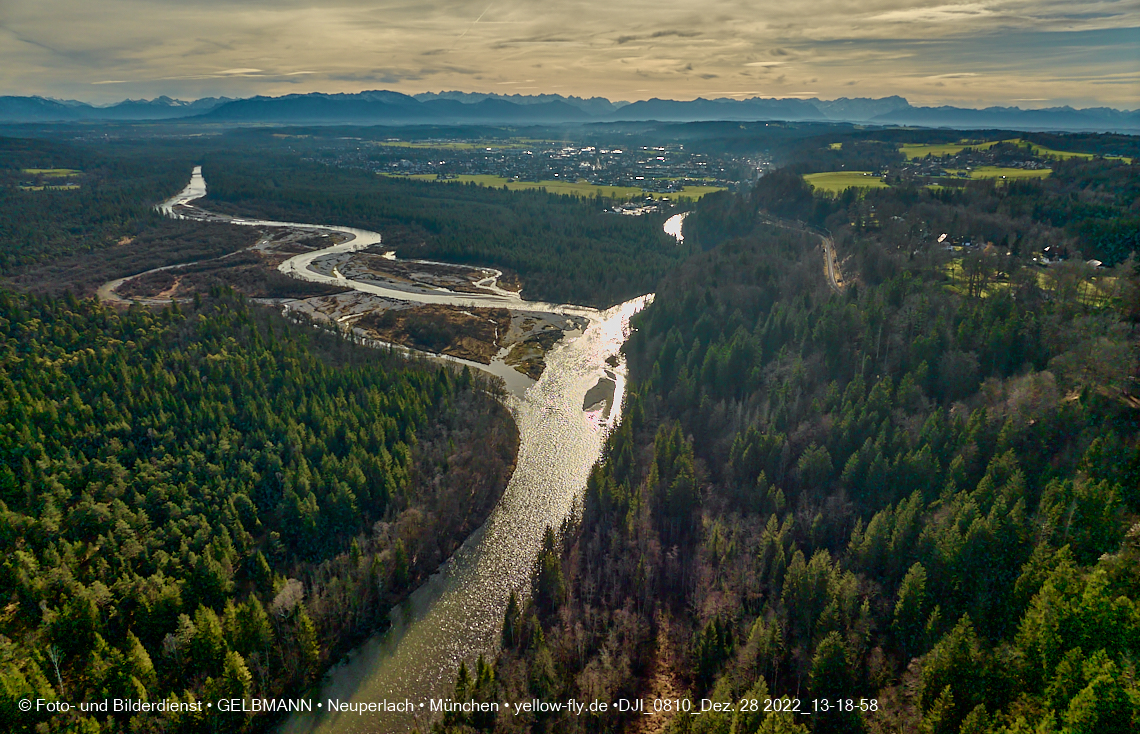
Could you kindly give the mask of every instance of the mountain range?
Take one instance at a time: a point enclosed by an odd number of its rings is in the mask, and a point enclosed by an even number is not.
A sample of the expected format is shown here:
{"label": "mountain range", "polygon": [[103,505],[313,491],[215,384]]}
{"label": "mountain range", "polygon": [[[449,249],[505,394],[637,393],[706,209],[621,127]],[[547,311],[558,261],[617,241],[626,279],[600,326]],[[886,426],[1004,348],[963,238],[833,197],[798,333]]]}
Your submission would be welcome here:
{"label": "mountain range", "polygon": [[413,96],[380,90],[349,94],[294,94],[277,97],[258,96],[244,99],[208,98],[187,102],[163,96],[153,100],[129,100],[106,106],[36,97],[0,96],[0,121],[14,123],[53,122],[179,120],[230,125],[247,123],[292,124],[540,124],[657,121],[665,122],[724,121],[824,121],[933,127],[1122,132],[1140,132],[1140,112],[1107,108],[1076,109],[1069,107],[1024,110],[1017,107],[962,108],[949,106],[915,107],[902,97],[821,99],[776,98],[670,100],[657,98],[634,102],[555,95],[504,95],[455,92],[425,93]]}

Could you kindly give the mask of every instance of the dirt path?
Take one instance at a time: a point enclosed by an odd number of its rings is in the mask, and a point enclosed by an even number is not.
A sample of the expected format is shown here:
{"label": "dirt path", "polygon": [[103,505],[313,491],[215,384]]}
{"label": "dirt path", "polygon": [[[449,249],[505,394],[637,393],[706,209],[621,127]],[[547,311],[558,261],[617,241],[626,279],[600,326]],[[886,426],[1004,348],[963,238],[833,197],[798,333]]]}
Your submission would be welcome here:
{"label": "dirt path", "polygon": [[843,281],[836,254],[833,240],[830,236],[819,235],[823,244],[827,275],[830,286],[837,292],[842,292],[843,286]]}
{"label": "dirt path", "polygon": [[658,619],[658,631],[653,658],[646,680],[646,686],[642,698],[647,709],[645,713],[632,721],[626,728],[624,734],[663,734],[674,714],[654,713],[652,705],[653,700],[664,699],[679,700],[685,696],[686,692],[672,664],[672,647],[669,640],[669,624],[667,620]]}

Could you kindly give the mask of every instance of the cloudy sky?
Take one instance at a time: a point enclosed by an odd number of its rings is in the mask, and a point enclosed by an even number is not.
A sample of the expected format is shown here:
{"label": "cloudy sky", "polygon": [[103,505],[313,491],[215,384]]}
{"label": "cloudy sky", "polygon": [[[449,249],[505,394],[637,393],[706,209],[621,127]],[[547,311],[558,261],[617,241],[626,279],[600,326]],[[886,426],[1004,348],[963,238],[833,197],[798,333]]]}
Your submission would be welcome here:
{"label": "cloudy sky", "polygon": [[317,6],[310,0],[4,0],[0,2],[0,94],[32,94],[97,102],[165,95],[180,98],[390,89],[409,93],[446,90],[531,94],[554,93],[622,99],[773,96],[830,98],[900,94],[915,104],[1058,106],[1140,108],[1140,4],[1135,0],[995,0],[971,2],[888,0],[550,0],[393,0],[334,0]]}

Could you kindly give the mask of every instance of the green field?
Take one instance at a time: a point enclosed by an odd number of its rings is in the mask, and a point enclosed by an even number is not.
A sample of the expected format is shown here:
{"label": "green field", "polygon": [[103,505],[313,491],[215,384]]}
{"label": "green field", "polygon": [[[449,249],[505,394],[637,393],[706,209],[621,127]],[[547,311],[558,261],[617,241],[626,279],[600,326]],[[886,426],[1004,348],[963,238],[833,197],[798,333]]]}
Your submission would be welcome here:
{"label": "green field", "polygon": [[74,169],[57,168],[51,169],[45,169],[29,168],[27,169],[22,169],[22,173],[50,177],[69,177],[83,174],[81,170]]}
{"label": "green field", "polygon": [[968,148],[986,150],[1001,142],[1019,142],[1017,139],[1004,141],[961,141],[956,144],[902,144],[898,149],[910,160],[923,158],[929,155],[940,157],[948,155],[955,155]]}
{"label": "green field", "polygon": [[[1025,143],[1032,151],[1035,155],[1063,160],[1074,158],[1090,159],[1095,157],[1094,154],[1061,151],[1030,143]],[[1129,157],[1119,156],[1103,156],[1109,160],[1121,160],[1131,165],[1133,159]]]}
{"label": "green field", "polygon": [[418,149],[463,150],[490,149],[494,148],[501,149],[508,148],[517,149],[528,148],[549,143],[548,141],[525,139],[517,139],[509,141],[490,141],[483,143],[440,141],[412,142],[408,141],[382,141],[375,143],[379,146]]}
{"label": "green field", "polygon": [[[1023,169],[1010,167],[988,166],[979,166],[968,171],[970,178],[975,180],[986,179],[1012,180],[1017,179],[1041,179],[1049,177],[1052,172],[1050,169]],[[965,171],[947,169],[947,173],[960,175],[966,173]]]}
{"label": "green field", "polygon": [[829,149],[834,150],[841,150],[843,145],[842,141],[835,143],[831,143],[828,145]]}
{"label": "green field", "polygon": [[842,171],[808,174],[803,175],[804,180],[815,189],[833,194],[838,194],[848,188],[884,188],[888,186],[882,179],[870,172],[860,171]]}
{"label": "green field", "polygon": [[672,200],[679,200],[685,198],[696,200],[708,194],[725,190],[725,187],[711,186],[684,186],[681,192],[669,193],[652,193],[657,198]]}
{"label": "green field", "polygon": [[[901,144],[899,150],[910,160],[922,158],[928,155],[939,157],[949,155],[955,155],[968,148],[980,150],[986,150],[1000,143],[1010,143],[1029,148],[1033,154],[1038,156],[1063,160],[1074,158],[1094,158],[1094,154],[1060,151],[1035,144],[1017,138],[997,141],[961,141],[956,144]],[[1106,159],[1119,160],[1131,164],[1132,158],[1120,156],[1105,156]]]}
{"label": "green field", "polygon": [[[1076,298],[1083,305],[1093,307],[1105,307],[1120,295],[1118,279],[1114,276],[1099,274],[1090,268],[1076,287]],[[962,258],[955,258],[942,267],[950,282],[945,286],[949,289],[962,295],[968,295],[967,279],[962,264]],[[1048,293],[1055,290],[1056,284],[1053,278],[1055,274],[1048,268],[1034,268],[1037,286]],[[1009,281],[993,279],[985,287],[979,295],[984,298],[1000,292],[1008,291],[1011,285]]]}
{"label": "green field", "polygon": [[[607,198],[622,199],[642,196],[649,193],[656,198],[674,200],[682,198],[698,199],[705,195],[725,189],[717,186],[685,186],[680,193],[659,193],[649,192],[637,187],[604,186],[590,184],[582,180],[575,182],[554,180],[534,182],[530,181],[518,181],[492,175],[460,175],[450,179],[441,179],[445,183],[469,183],[498,188],[504,186],[513,191],[545,188],[549,193],[566,194],[588,198],[600,195]],[[435,174],[416,174],[405,177],[416,180],[441,181]]]}

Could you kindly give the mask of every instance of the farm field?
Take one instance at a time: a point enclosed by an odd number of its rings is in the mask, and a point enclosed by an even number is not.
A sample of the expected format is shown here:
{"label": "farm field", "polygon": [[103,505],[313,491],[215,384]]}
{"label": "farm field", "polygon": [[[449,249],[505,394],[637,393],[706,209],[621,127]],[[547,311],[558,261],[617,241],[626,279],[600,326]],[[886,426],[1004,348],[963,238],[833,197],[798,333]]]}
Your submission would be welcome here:
{"label": "farm field", "polygon": [[464,142],[434,141],[421,142],[401,141],[380,141],[375,144],[384,147],[420,149],[456,150],[499,149],[509,148],[514,149],[528,148],[538,144],[542,144],[549,141],[523,139],[504,142],[492,142],[488,144]]}
{"label": "farm field", "polygon": [[77,169],[57,168],[51,169],[28,168],[20,170],[22,173],[47,177],[58,177],[60,178],[81,175],[83,172]]}
{"label": "farm field", "polygon": [[[505,186],[513,191],[545,188],[549,193],[566,194],[587,198],[593,197],[599,194],[606,198],[624,199],[641,196],[648,193],[656,198],[674,200],[682,198],[698,199],[703,196],[724,189],[716,186],[685,186],[681,192],[669,193],[648,192],[638,187],[607,186],[590,184],[584,181],[571,182],[554,180],[546,181],[517,181],[493,175],[460,175],[451,179],[443,179],[442,183],[474,183],[482,186],[497,187]],[[415,180],[440,181],[434,174],[416,174],[405,177]]]}
{"label": "farm field", "polygon": [[[923,158],[928,155],[939,157],[949,155],[955,155],[968,148],[979,150],[986,150],[1000,143],[1010,143],[1029,148],[1034,155],[1062,160],[1073,158],[1092,159],[1094,154],[1061,151],[1025,141],[1019,138],[1005,140],[981,142],[965,141],[955,144],[901,144],[898,150],[911,160]],[[1127,163],[1131,164],[1132,158],[1120,156],[1104,156],[1108,160],[1122,160]]]}
{"label": "farm field", "polygon": [[[970,179],[1002,179],[1006,180],[1021,179],[1041,179],[1049,177],[1052,172],[1050,169],[1026,169],[1010,167],[992,166],[981,166],[968,170]],[[967,172],[960,170],[946,170],[949,174],[962,174]]]}
{"label": "farm field", "polygon": [[669,193],[654,193],[654,197],[671,200],[678,200],[684,198],[689,198],[695,201],[705,195],[725,190],[724,187],[714,186],[684,186],[681,192]]}
{"label": "farm field", "polygon": [[986,150],[1001,142],[1019,142],[1013,139],[1006,141],[964,141],[954,144],[903,144],[899,146],[899,151],[909,159],[918,159],[931,155],[938,157],[949,155],[955,155],[968,148],[980,150]]}
{"label": "farm field", "polygon": [[[1093,154],[1062,151],[1030,143],[1025,144],[1032,149],[1032,152],[1036,155],[1064,160],[1075,158],[1091,159],[1095,157]],[[1119,156],[1103,156],[1109,160],[1121,160],[1131,165],[1133,159],[1129,157]]]}
{"label": "farm field", "polygon": [[819,190],[837,194],[848,188],[884,188],[888,186],[882,179],[871,172],[861,171],[840,171],[809,174],[803,176],[804,180],[813,187]]}

